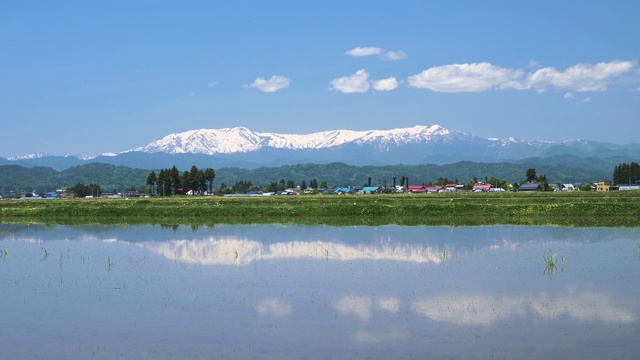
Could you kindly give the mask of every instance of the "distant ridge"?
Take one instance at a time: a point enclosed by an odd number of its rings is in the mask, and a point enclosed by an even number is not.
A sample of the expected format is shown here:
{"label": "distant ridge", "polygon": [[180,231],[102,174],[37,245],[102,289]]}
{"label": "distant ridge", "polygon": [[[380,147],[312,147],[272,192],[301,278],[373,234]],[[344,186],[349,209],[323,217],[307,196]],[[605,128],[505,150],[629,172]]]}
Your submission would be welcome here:
{"label": "distant ridge", "polygon": [[461,132],[454,133],[438,125],[433,125],[387,130],[372,130],[364,131],[338,130],[319,132],[303,135],[253,132],[244,127],[240,127],[217,129],[202,129],[170,134],[145,146],[134,149],[129,151],[139,151],[148,153],[163,152],[172,154],[187,153],[211,155],[241,153],[256,151],[266,148],[293,150],[315,150],[353,144],[359,145],[372,144],[382,151],[391,146],[399,146],[413,143],[428,142],[436,138],[449,137],[467,137],[472,136]]}
{"label": "distant ridge", "polygon": [[[60,171],[73,166],[94,162],[139,168],[156,169],[177,166],[181,169],[187,169],[194,165],[201,167],[235,167],[249,169],[300,164],[324,164],[340,162],[355,166],[417,165],[424,164],[444,165],[465,161],[488,163],[507,162],[519,162],[529,159],[535,159],[536,163],[543,164],[553,158],[555,165],[565,161],[567,166],[596,164],[598,168],[613,161],[622,162],[640,161],[640,144],[619,145],[586,140],[568,140],[557,142],[522,140],[512,137],[503,139],[478,137],[468,133],[449,130],[436,124],[386,130],[368,130],[364,131],[336,130],[306,134],[283,134],[254,132],[244,127],[193,130],[167,135],[148,144],[119,153],[106,153],[96,157],[72,155],[60,156],[48,156],[44,154],[34,154],[8,160],[0,159],[0,163],[27,166],[48,166]],[[572,159],[603,159],[603,162],[568,160]]]}

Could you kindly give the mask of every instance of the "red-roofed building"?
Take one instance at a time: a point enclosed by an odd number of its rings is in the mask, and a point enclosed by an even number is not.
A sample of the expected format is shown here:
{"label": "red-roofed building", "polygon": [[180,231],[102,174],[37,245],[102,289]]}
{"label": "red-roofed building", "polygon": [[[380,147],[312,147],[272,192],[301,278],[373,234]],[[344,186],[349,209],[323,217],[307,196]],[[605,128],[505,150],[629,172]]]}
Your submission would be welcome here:
{"label": "red-roofed building", "polygon": [[407,188],[407,192],[412,193],[423,193],[427,192],[427,188],[425,186],[421,185],[409,185]]}
{"label": "red-roofed building", "polygon": [[491,184],[479,183],[475,183],[473,187],[473,191],[478,191],[489,192],[492,187],[492,185]]}

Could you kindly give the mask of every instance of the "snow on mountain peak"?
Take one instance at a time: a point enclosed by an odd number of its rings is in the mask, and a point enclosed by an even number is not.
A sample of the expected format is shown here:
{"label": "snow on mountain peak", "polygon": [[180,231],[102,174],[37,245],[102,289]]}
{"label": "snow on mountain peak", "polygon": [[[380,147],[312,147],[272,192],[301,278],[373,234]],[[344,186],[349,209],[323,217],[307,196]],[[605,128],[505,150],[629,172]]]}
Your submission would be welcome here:
{"label": "snow on mountain peak", "polygon": [[50,156],[49,155],[45,153],[41,153],[37,152],[39,153],[31,153],[20,156],[9,157],[6,159],[12,161],[19,160],[23,160],[38,159],[43,157]]}
{"label": "snow on mountain peak", "polygon": [[450,131],[438,125],[422,126],[413,126],[415,127],[387,130],[371,130],[367,131],[337,130],[313,133],[304,135],[296,134],[261,133],[253,132],[244,127],[239,127],[216,129],[202,129],[170,134],[145,146],[130,150],[150,153],[157,152],[162,152],[174,154],[186,153],[205,154],[222,154],[241,153],[255,151],[265,147],[280,149],[314,149],[334,147],[350,143],[358,145],[375,143],[382,147],[427,141],[434,137],[450,135]]}

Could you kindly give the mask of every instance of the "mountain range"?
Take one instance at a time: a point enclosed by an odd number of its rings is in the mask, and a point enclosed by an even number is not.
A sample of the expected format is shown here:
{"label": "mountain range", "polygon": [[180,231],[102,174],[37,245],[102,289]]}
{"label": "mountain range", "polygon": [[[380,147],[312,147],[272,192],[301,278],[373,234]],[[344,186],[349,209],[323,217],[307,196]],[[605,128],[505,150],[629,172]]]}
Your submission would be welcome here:
{"label": "mountain range", "polygon": [[[203,129],[171,134],[145,145],[116,154],[110,153],[95,157],[81,155],[51,156],[43,154],[34,154],[8,159],[0,159],[0,165],[11,164],[28,167],[45,166],[61,171],[70,167],[95,162],[149,169],[167,168],[175,165],[181,169],[187,169],[191,166],[220,168],[225,167],[235,167],[249,169],[307,163],[323,164],[337,162],[358,166],[372,165],[377,166],[404,164],[408,165],[431,164],[441,165],[465,161],[492,163],[503,162],[553,162],[557,165],[575,166],[578,162],[585,166],[593,166],[597,162],[609,167],[613,163],[637,161],[640,156],[640,144],[621,145],[585,140],[569,140],[558,142],[523,140],[510,137],[505,139],[485,138],[462,132],[449,130],[438,125],[424,126],[420,125],[408,128],[363,131],[339,130],[320,132],[303,135],[253,132],[243,127],[216,129]],[[575,159],[588,159],[581,162]]]}

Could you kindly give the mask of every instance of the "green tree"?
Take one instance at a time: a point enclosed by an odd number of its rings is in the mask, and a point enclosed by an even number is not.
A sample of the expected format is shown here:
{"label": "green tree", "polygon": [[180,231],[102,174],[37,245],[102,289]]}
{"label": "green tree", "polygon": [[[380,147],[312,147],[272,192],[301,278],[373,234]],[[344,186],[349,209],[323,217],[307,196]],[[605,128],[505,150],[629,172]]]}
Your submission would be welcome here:
{"label": "green tree", "polygon": [[194,164],[189,171],[188,178],[190,186],[190,189],[194,195],[197,194],[202,195],[202,194],[206,188],[206,184],[205,173],[197,168]]}
{"label": "green tree", "polygon": [[548,191],[549,185],[546,175],[544,175],[544,174],[537,178],[540,183],[541,188],[542,186],[543,191]]}
{"label": "green tree", "polygon": [[146,182],[146,183],[149,187],[149,194],[153,194],[154,186],[156,185],[157,177],[155,171],[152,171],[148,176]]}
{"label": "green tree", "polygon": [[536,174],[536,170],[533,168],[531,168],[527,170],[526,175],[526,180],[530,182],[539,180]]}
{"label": "green tree", "polygon": [[180,175],[179,171],[175,165],[169,170],[169,177],[171,185],[171,190],[174,195],[176,194],[177,190],[180,186]]}
{"label": "green tree", "polygon": [[73,193],[77,197],[82,198],[88,196],[99,196],[102,192],[101,187],[97,184],[92,184],[86,185],[81,183],[77,183],[77,184],[67,189],[68,192]]}
{"label": "green tree", "polygon": [[612,179],[614,184],[632,184],[637,182],[640,178],[640,165],[635,162],[630,163],[632,164],[622,163],[615,166]]}
{"label": "green tree", "polygon": [[206,168],[204,174],[205,180],[207,181],[208,185],[208,190],[209,194],[212,194],[213,190],[213,182],[215,178],[215,170],[212,168]]}

